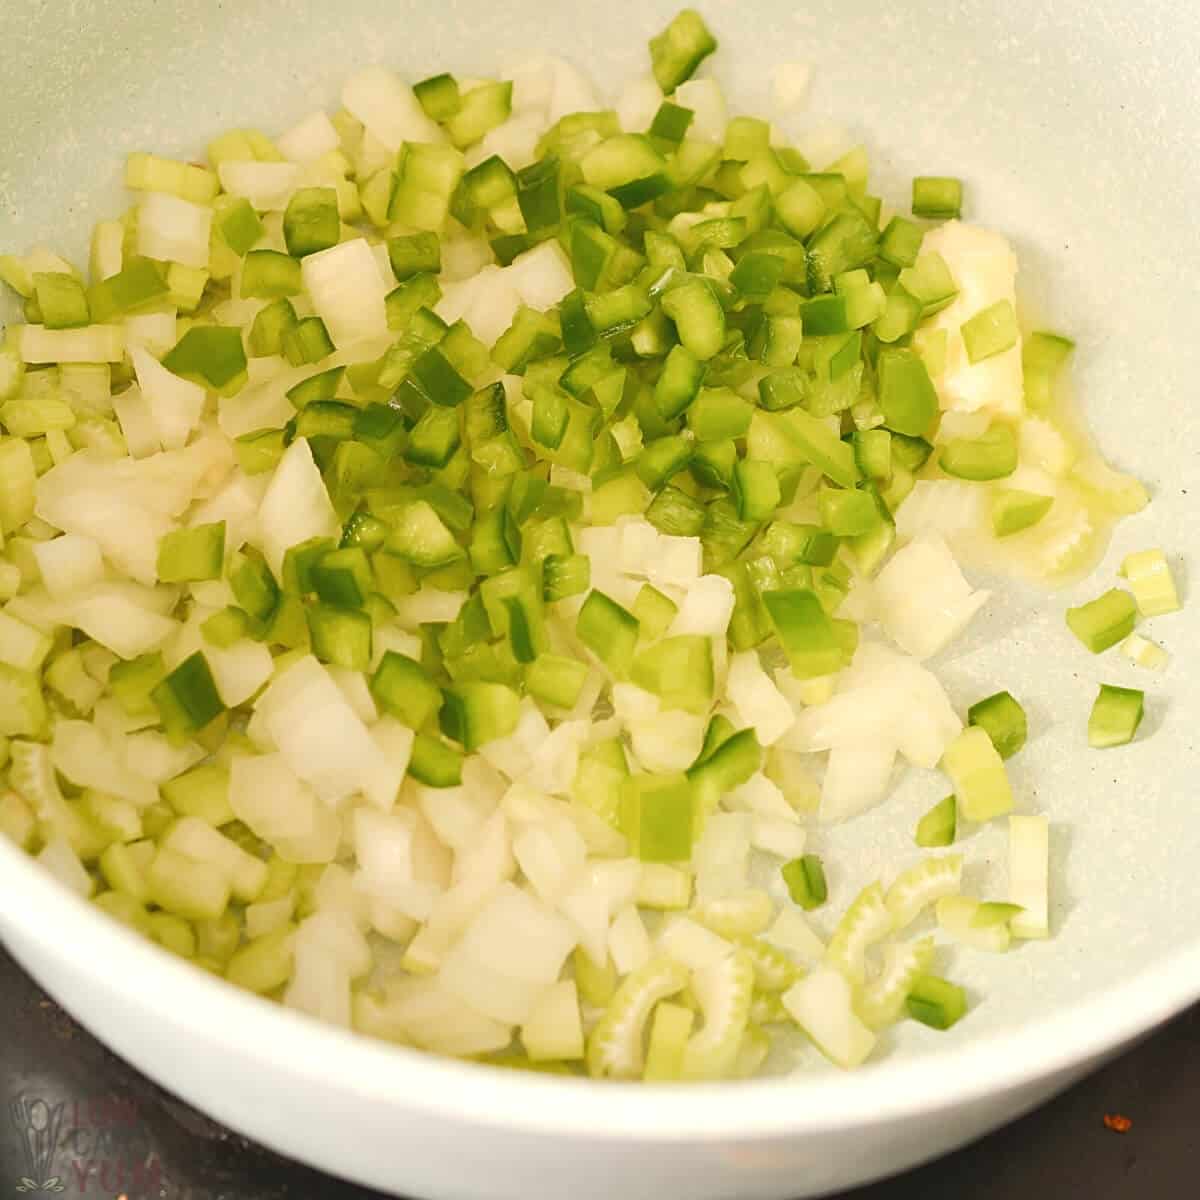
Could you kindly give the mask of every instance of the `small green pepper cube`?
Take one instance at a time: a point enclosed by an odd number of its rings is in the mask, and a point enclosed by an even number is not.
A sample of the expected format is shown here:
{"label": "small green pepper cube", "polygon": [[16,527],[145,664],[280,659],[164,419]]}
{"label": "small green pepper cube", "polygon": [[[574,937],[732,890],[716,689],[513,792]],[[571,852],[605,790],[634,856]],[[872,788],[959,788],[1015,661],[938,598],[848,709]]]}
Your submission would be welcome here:
{"label": "small green pepper cube", "polygon": [[912,190],[912,211],[914,216],[942,220],[956,218],[961,216],[963,193],[962,181],[952,177],[918,176],[913,179]]}
{"label": "small green pepper cube", "polygon": [[296,326],[298,320],[293,306],[288,298],[280,298],[264,306],[255,317],[252,323],[248,340],[251,354],[256,357],[278,355],[284,352],[285,334]]}
{"label": "small green pepper cube", "polygon": [[251,619],[245,611],[235,606],[227,606],[207,617],[201,625],[201,632],[205,640],[221,649],[227,649],[243,638],[249,637],[251,633]]}
{"label": "small green pepper cube", "polygon": [[323,320],[315,315],[298,320],[292,325],[282,330],[280,337],[280,349],[292,367],[318,362],[334,352],[334,347]]}
{"label": "small green pepper cube", "polygon": [[216,219],[216,225],[226,243],[235,254],[241,256],[245,255],[262,236],[263,228],[261,220],[249,200],[243,197],[223,197],[218,203]]}
{"label": "small green pepper cube", "polygon": [[766,592],[761,596],[769,617],[789,658],[794,673],[800,678],[810,678],[833,673],[844,665],[845,651],[835,628],[815,592],[807,587]]}
{"label": "small green pepper cube", "polygon": [[1067,625],[1080,641],[1093,653],[1100,653],[1128,637],[1137,623],[1137,610],[1134,597],[1124,589],[1114,588],[1086,604],[1068,609],[1066,615]]}
{"label": "small green pepper cube", "polygon": [[1006,691],[1001,691],[978,702],[968,708],[968,724],[982,727],[990,738],[1001,758],[1006,759],[1018,752],[1025,744],[1027,737],[1027,720],[1024,708]]}
{"label": "small green pepper cube", "polygon": [[878,362],[879,400],[887,428],[917,438],[926,432],[938,411],[938,397],[922,359],[909,349],[890,348],[880,352]]}
{"label": "small green pepper cube", "polygon": [[662,775],[647,774],[630,776],[621,784],[620,823],[642,862],[664,863],[687,861],[691,858],[694,835],[695,803],[691,782],[683,772]]}
{"label": "small green pepper cube", "polygon": [[75,276],[66,272],[34,272],[32,278],[34,296],[42,318],[42,322],[47,329],[64,329],[85,326],[89,321],[89,305],[83,286]]}
{"label": "small green pepper cube", "polygon": [[403,723],[416,730],[422,729],[439,710],[443,701],[441,691],[432,681],[418,662],[394,651],[386,651],[370,683],[371,693],[380,707]]}
{"label": "small green pepper cube", "polygon": [[314,588],[321,601],[331,605],[352,608],[361,608],[373,588],[373,574],[365,551],[359,547],[348,547],[325,554],[311,566],[311,577]]}
{"label": "small green pepper cube", "polygon": [[245,257],[242,268],[240,294],[242,298],[276,299],[299,295],[303,289],[299,260],[281,252],[269,249],[251,250]]}
{"label": "small green pepper cube", "polygon": [[508,736],[516,727],[519,718],[520,700],[516,692],[503,684],[483,681],[454,683],[443,691],[444,702],[439,715],[441,730],[445,736],[460,743],[466,753],[472,753],[484,744]]}
{"label": "small green pepper cube", "polygon": [[256,554],[244,554],[235,558],[229,579],[232,590],[239,605],[258,621],[268,621],[274,612],[279,600],[279,587],[267,564]]}
{"label": "small green pepper cube", "polygon": [[576,626],[577,637],[616,675],[621,676],[629,671],[638,637],[638,623],[636,618],[619,604],[599,590],[592,590],[580,610]]}
{"label": "small green pepper cube", "polygon": [[472,392],[471,384],[461,376],[437,347],[431,347],[419,356],[412,364],[411,377],[421,392],[435,404],[452,408],[462,403]]}
{"label": "small green pepper cube", "polygon": [[1144,710],[1144,691],[1102,684],[1090,714],[1088,725],[1088,742],[1092,748],[1109,748],[1126,744],[1132,741],[1141,722]]}
{"label": "small green pepper cube", "polygon": [[307,609],[306,614],[313,653],[320,661],[362,672],[369,668],[372,652],[372,624],[369,616],[360,610],[319,603]]}
{"label": "small green pepper cube", "polygon": [[587,591],[590,585],[590,560],[586,555],[578,554],[564,555],[550,554],[543,561],[543,597],[547,604]]}
{"label": "small green pepper cube", "polygon": [[233,387],[246,373],[246,359],[240,330],[234,327],[212,326],[192,326],[163,359],[163,366],[175,374],[198,381],[203,385],[218,391],[226,389],[237,390]]}
{"label": "small green pepper cube", "polygon": [[414,741],[408,772],[412,778],[428,787],[439,788],[458,787],[462,782],[462,771],[464,756],[460,750],[447,744],[438,737],[428,734],[418,733]]}
{"label": "small green pepper cube", "polygon": [[811,911],[823,904],[827,898],[827,883],[821,859],[815,855],[805,855],[785,863],[781,868],[781,874],[793,902],[802,908]]}
{"label": "small green pepper cube", "polygon": [[994,535],[998,538],[1011,536],[1037,524],[1046,516],[1055,501],[1053,496],[1013,488],[1001,487],[993,490],[991,500],[991,522]]}
{"label": "small green pepper cube", "polygon": [[175,740],[182,740],[201,730],[225,711],[207,662],[202,652],[197,651],[181,663],[155,686],[150,694],[168,734]]}
{"label": "small green pepper cube", "polygon": [[926,975],[918,979],[910,991],[904,1003],[910,1018],[937,1030],[946,1030],[958,1022],[967,1011],[966,994],[962,988],[936,976]]}
{"label": "small green pepper cube", "polygon": [[436,233],[423,232],[390,238],[387,242],[388,253],[393,272],[398,282],[402,283],[421,273],[439,274],[442,267],[440,240]]}
{"label": "small green pepper cube", "polygon": [[177,583],[218,579],[223,569],[226,530],[225,521],[168,532],[159,540],[157,572],[160,582]]}
{"label": "small green pepper cube", "polygon": [[284,216],[283,231],[288,253],[298,259],[337,245],[341,234],[337,189],[330,187],[309,187],[297,189],[289,200]]}
{"label": "small green pepper cube", "polygon": [[953,794],[942,800],[921,817],[916,828],[915,837],[916,844],[923,848],[943,847],[954,843],[956,835],[957,815],[957,801]]}

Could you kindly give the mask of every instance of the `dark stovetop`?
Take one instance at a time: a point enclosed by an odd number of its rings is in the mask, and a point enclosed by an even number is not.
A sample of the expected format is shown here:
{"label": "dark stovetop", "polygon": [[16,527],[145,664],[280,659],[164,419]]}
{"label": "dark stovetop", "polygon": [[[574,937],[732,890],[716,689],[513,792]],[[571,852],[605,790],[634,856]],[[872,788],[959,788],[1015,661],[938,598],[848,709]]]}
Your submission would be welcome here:
{"label": "dark stovetop", "polygon": [[[379,1200],[383,1198],[283,1160],[221,1128],[143,1078],[86,1034],[34,985],[0,947],[0,1197],[11,1195],[30,1170],[15,1116],[27,1130],[29,1105],[40,1098],[53,1110],[62,1103],[48,1170],[38,1184],[58,1175],[65,1200],[336,1200]],[[922,1200],[938,1194],[978,1200],[1182,1200],[1200,1195],[1200,1010],[1199,1006],[1157,1032],[1138,1047],[1036,1113],[947,1158],[896,1179],[848,1192],[837,1200]],[[1105,1127],[1105,1114],[1130,1117],[1133,1126],[1123,1134]]]}

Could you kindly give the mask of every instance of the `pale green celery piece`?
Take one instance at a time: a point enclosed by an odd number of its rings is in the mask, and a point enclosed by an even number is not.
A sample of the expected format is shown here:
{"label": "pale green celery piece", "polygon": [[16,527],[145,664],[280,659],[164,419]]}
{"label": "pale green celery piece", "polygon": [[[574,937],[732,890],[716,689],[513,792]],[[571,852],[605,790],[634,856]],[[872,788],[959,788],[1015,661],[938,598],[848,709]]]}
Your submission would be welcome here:
{"label": "pale green celery piece", "polygon": [[696,1015],[690,1008],[664,1001],[655,1008],[651,1024],[650,1035],[642,1077],[646,1082],[666,1082],[679,1080],[682,1076],[685,1053]]}
{"label": "pale green celery piece", "polygon": [[887,904],[880,884],[876,881],[863,889],[844,913],[829,942],[825,961],[837,968],[852,985],[861,985],[866,976],[866,951],[893,931],[894,917]]}
{"label": "pale green celery piece", "polygon": [[865,1023],[873,1029],[881,1029],[899,1019],[918,979],[933,965],[935,946],[932,936],[909,943],[891,943],[884,949],[884,961],[881,973],[865,988],[859,1008]]}
{"label": "pale green celery piece", "polygon": [[936,912],[939,925],[959,941],[974,948],[994,952],[1004,952],[1010,947],[1012,935],[1010,925],[1011,918],[1022,910],[1017,906],[994,902],[983,903],[970,897],[958,895],[949,895],[937,900]]}
{"label": "pale green celery piece", "polygon": [[697,995],[703,1014],[703,1024],[688,1042],[684,1054],[682,1074],[685,1079],[722,1079],[731,1075],[748,1022],[755,981],[755,971],[749,954],[739,948],[715,965],[693,975],[692,988]]}
{"label": "pale green celery piece", "polygon": [[1013,807],[1011,788],[1002,760],[987,732],[978,726],[969,726],[961,732],[945,751],[941,765],[952,780],[960,811],[967,820],[983,822],[1008,813]]}
{"label": "pale green celery piece", "polygon": [[904,929],[928,906],[944,896],[956,894],[960,890],[963,864],[961,855],[954,854],[940,857],[930,857],[899,875],[886,893],[885,901],[897,931]]}
{"label": "pale green celery piece", "polygon": [[588,1074],[598,1078],[635,1079],[641,1075],[644,1066],[642,1044],[645,1027],[653,1009],[658,1002],[681,992],[689,983],[689,972],[679,964],[665,958],[656,958],[626,977],[621,983],[607,1009],[589,1037],[587,1051]]}
{"label": "pale green celery piece", "polygon": [[697,905],[691,914],[692,918],[720,936],[731,939],[751,936],[762,932],[769,925],[775,914],[775,908],[768,893],[761,889],[752,888],[726,896],[708,900]]}
{"label": "pale green celery piece", "polygon": [[1166,556],[1161,549],[1155,549],[1129,554],[1122,562],[1120,573],[1130,583],[1141,617],[1151,617],[1178,611],[1181,607],[1177,591]]}
{"label": "pale green celery piece", "polygon": [[759,992],[776,993],[786,990],[797,979],[799,972],[797,966],[786,953],[761,938],[742,935],[734,939],[737,946],[748,956],[754,971],[755,987]]}
{"label": "pale green celery piece", "polygon": [[1121,652],[1137,665],[1152,670],[1162,670],[1169,661],[1169,655],[1162,647],[1137,633],[1129,635],[1121,645]]}
{"label": "pale green celery piece", "polygon": [[291,975],[293,963],[292,943],[295,927],[291,925],[284,925],[268,934],[246,944],[233,953],[226,966],[225,977],[232,983],[247,990],[261,994],[272,992],[287,982]]}

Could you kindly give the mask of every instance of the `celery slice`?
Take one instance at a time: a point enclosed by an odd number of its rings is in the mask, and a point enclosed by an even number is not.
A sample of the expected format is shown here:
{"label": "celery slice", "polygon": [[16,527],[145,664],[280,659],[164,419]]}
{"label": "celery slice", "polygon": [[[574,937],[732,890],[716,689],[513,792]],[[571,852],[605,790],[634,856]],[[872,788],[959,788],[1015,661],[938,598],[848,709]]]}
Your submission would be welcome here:
{"label": "celery slice", "polygon": [[1127,555],[1121,564],[1120,574],[1129,581],[1140,615],[1144,617],[1158,616],[1179,610],[1181,606],[1170,568],[1165,555],[1159,548]]}

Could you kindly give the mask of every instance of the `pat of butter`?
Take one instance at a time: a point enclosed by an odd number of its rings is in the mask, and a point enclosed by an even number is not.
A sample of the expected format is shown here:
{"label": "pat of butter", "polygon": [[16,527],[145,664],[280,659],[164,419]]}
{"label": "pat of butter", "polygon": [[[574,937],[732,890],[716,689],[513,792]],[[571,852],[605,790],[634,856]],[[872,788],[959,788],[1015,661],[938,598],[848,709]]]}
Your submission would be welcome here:
{"label": "pat of butter", "polygon": [[960,412],[985,411],[995,415],[1018,417],[1024,409],[1021,345],[974,364],[969,361],[960,331],[963,324],[978,312],[1006,298],[1015,304],[1015,279],[1018,262],[1007,239],[992,231],[953,220],[925,234],[921,252],[938,252],[946,262],[959,290],[954,302],[931,319],[928,327],[947,331],[946,367],[934,381],[942,409]]}

